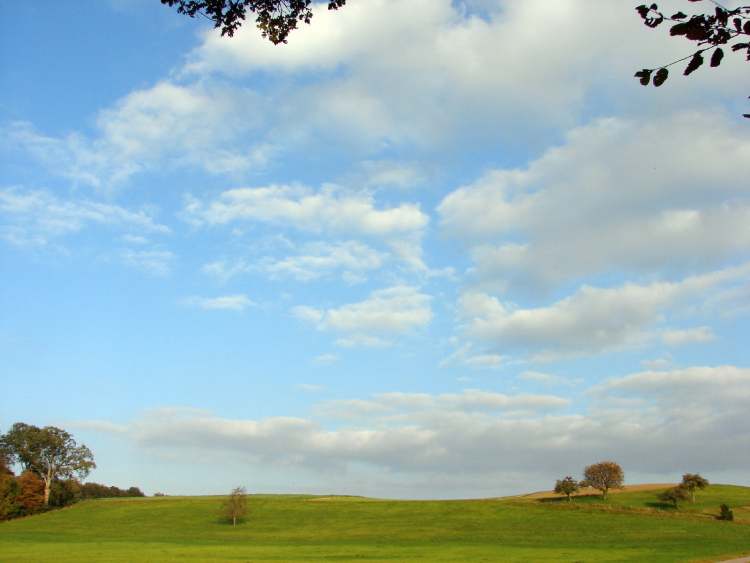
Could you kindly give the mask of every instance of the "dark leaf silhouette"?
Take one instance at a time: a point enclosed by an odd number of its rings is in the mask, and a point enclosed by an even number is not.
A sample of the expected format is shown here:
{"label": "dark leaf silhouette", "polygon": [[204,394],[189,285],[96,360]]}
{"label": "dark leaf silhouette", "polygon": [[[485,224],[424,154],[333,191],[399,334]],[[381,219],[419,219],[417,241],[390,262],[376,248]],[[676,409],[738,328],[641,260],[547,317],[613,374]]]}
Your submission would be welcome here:
{"label": "dark leaf silhouette", "polygon": [[657,87],[661,86],[668,78],[669,72],[667,68],[660,68],[656,73],[653,80],[653,85]]}
{"label": "dark leaf silhouette", "polygon": [[724,56],[724,52],[721,48],[717,48],[713,53],[711,58],[710,65],[712,67],[716,67],[720,65],[722,60]]}
{"label": "dark leaf silhouette", "polygon": [[690,62],[683,73],[687,76],[696,70],[702,65],[704,61],[703,57],[700,52],[696,52],[693,56]]}

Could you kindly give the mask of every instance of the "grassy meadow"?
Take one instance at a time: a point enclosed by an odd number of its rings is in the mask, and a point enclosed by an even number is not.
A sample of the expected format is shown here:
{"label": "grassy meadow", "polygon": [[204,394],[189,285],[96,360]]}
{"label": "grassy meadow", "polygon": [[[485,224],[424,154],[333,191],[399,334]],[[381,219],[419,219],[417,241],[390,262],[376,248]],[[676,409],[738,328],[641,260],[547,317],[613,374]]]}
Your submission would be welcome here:
{"label": "grassy meadow", "polygon": [[[678,512],[656,502],[656,490],[633,490],[612,494],[606,503],[593,496],[581,496],[570,503],[544,495],[478,500],[440,501],[396,501],[349,497],[320,497],[300,495],[250,495],[248,519],[234,529],[218,517],[222,497],[178,497],[88,500],[64,509],[0,524],[0,562],[253,561],[607,561],[713,561],[750,552],[750,487],[714,485],[699,494],[696,504],[684,503]],[[736,522],[723,522],[713,519],[721,502],[734,508]]]}

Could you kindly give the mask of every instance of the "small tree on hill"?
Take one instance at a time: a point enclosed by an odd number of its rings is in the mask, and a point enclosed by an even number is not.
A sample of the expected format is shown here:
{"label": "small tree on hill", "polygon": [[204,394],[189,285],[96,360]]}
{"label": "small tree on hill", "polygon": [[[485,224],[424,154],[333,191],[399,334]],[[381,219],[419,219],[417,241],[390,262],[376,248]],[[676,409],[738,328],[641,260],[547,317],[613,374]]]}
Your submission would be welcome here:
{"label": "small tree on hill", "polygon": [[571,495],[575,493],[579,490],[579,483],[569,475],[564,478],[556,481],[554,492],[558,494],[562,494],[566,495],[568,501],[571,502]]}
{"label": "small tree on hill", "polygon": [[246,489],[243,487],[235,487],[222,505],[222,513],[227,519],[232,521],[233,526],[236,526],[237,521],[242,519],[247,514],[247,498]]}
{"label": "small tree on hill", "polygon": [[584,471],[584,478],[583,485],[592,487],[601,491],[603,500],[606,499],[610,489],[615,488],[623,488],[624,477],[624,473],[620,465],[612,461],[603,461],[586,467]]}
{"label": "small tree on hill", "polygon": [[691,502],[695,503],[695,491],[698,489],[702,490],[709,486],[709,481],[701,476],[700,474],[688,474],[683,474],[681,485],[690,493]]}
{"label": "small tree on hill", "polygon": [[686,500],[689,498],[689,493],[687,489],[682,485],[678,485],[661,493],[658,497],[661,501],[665,502],[669,502],[673,503],[674,507],[678,509],[678,502]]}

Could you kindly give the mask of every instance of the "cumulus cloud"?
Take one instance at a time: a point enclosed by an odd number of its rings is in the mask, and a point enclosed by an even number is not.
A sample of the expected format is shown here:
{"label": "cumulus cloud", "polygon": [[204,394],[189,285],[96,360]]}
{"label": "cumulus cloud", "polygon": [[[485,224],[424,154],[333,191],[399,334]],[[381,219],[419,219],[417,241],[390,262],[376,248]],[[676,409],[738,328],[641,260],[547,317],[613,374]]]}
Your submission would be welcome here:
{"label": "cumulus cloud", "polygon": [[0,238],[14,244],[43,246],[60,237],[77,233],[92,226],[103,226],[113,229],[133,231],[140,234],[125,234],[126,237],[142,236],[142,233],[151,234],[168,234],[171,230],[166,226],[157,222],[151,214],[144,210],[132,210],[119,206],[83,198],[75,199],[64,199],[46,190],[31,190],[18,187],[0,188],[0,213],[3,223],[0,227]]}
{"label": "cumulus cloud", "polygon": [[[735,284],[745,279],[750,266],[746,265],[690,277],[678,282],[658,282],[647,285],[627,284],[619,287],[605,288],[583,286],[572,295],[548,305],[534,308],[519,308],[482,292],[467,292],[462,295],[459,304],[466,332],[471,337],[493,345],[499,350],[520,349],[529,352],[539,359],[563,356],[600,353],[628,346],[641,344],[652,338],[651,332],[672,307],[724,284]],[[704,329],[697,331],[665,331],[663,337],[666,342],[676,343],[698,338],[705,338],[710,334]]]}
{"label": "cumulus cloud", "polygon": [[[476,390],[445,394],[389,393],[363,399],[322,403],[318,416],[355,417],[357,425],[342,425],[332,431],[314,419],[279,417],[263,419],[226,419],[201,411],[170,409],[156,411],[130,424],[126,433],[142,447],[155,451],[218,456],[231,455],[263,464],[303,467],[329,477],[333,468],[342,468],[342,486],[369,467],[383,468],[404,481],[411,475],[438,478],[459,472],[475,486],[460,485],[462,491],[484,491],[487,482],[496,482],[496,472],[517,476],[501,492],[522,492],[533,482],[550,482],[561,474],[579,472],[587,463],[610,457],[623,465],[627,474],[677,475],[692,467],[705,474],[718,471],[741,476],[750,461],[750,451],[736,446],[750,440],[745,420],[750,391],[750,370],[732,366],[686,368],[667,372],[642,372],[612,379],[593,389],[591,410],[580,414],[555,413],[568,402],[560,397],[540,395],[512,395]],[[451,496],[443,489],[431,492],[433,496]],[[620,407],[616,399],[628,399],[628,409]],[[701,444],[686,449],[685,444]]]}
{"label": "cumulus cloud", "polygon": [[274,150],[267,142],[254,140],[250,133],[261,123],[258,117],[262,99],[255,93],[237,88],[204,83],[181,85],[168,81],[161,81],[151,87],[133,91],[97,114],[95,132],[90,137],[76,132],[62,137],[52,137],[39,132],[28,122],[14,122],[8,128],[8,136],[16,145],[47,165],[53,172],[69,178],[76,182],[98,188],[110,188],[124,182],[134,174],[158,167],[176,166],[198,168],[212,174],[238,174],[265,167]]}
{"label": "cumulus cloud", "polygon": [[432,319],[432,311],[430,305],[431,297],[414,287],[406,286],[396,286],[374,291],[365,300],[329,309],[323,309],[307,306],[297,306],[292,311],[293,315],[299,319],[314,325],[318,330],[329,331],[341,334],[340,345],[349,346],[359,345],[370,346],[382,345],[388,342],[388,338],[400,334],[405,334],[428,325]]}
{"label": "cumulus cloud", "polygon": [[602,119],[571,131],[563,144],[550,150],[523,169],[495,169],[472,184],[459,188],[444,198],[438,208],[443,229],[469,243],[479,281],[513,289],[530,286],[553,287],[558,283],[604,272],[698,272],[738,256],[747,256],[750,245],[750,184],[736,180],[750,174],[750,142],[736,119],[709,113],[687,113],[642,122],[619,118]]}
{"label": "cumulus cloud", "polygon": [[[330,13],[318,4],[314,24],[298,30],[283,49],[274,48],[247,25],[230,40],[214,31],[206,32],[202,45],[191,54],[184,70],[187,76],[244,75],[261,72],[304,79],[297,90],[279,103],[286,107],[311,107],[304,115],[287,110],[294,118],[286,126],[326,133],[332,129],[358,142],[426,144],[460,138],[502,134],[509,129],[495,124],[521,121],[529,128],[569,123],[583,108],[591,88],[606,96],[611,81],[632,90],[634,98],[643,95],[631,73],[656,55],[670,61],[685,55],[677,43],[644,29],[640,21],[616,2],[588,2],[580,0],[496,2],[493,9],[480,14],[450,0],[373,0]],[[530,30],[555,29],[555,48],[551,49]],[[672,82],[671,101],[684,96],[685,88]],[[742,92],[727,79],[719,88],[742,96]],[[704,76],[692,83],[707,87]],[[726,61],[738,70],[741,61]]]}
{"label": "cumulus cloud", "polygon": [[182,303],[186,305],[206,310],[221,310],[244,311],[246,308],[258,305],[251,300],[244,294],[235,294],[210,298],[204,297],[193,296],[183,299]]}

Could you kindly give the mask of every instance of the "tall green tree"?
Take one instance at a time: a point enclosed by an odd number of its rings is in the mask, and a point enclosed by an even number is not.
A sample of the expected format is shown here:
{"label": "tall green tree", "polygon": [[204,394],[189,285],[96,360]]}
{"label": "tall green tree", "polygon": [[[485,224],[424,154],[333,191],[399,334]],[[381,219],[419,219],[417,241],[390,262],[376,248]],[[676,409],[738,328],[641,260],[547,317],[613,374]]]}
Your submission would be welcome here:
{"label": "tall green tree", "polygon": [[19,422],[14,424],[9,431],[0,438],[0,450],[6,452],[11,462],[21,464],[25,471],[31,471],[40,478],[44,484],[44,506],[48,505],[52,484],[55,479],[70,479],[74,477],[84,478],[96,465],[91,451],[84,445],[78,445],[70,433],[54,426],[38,427]]}

